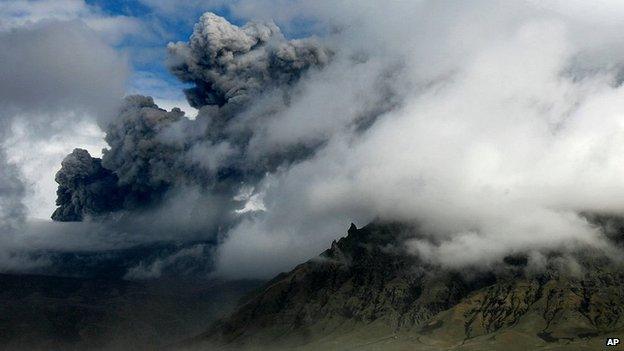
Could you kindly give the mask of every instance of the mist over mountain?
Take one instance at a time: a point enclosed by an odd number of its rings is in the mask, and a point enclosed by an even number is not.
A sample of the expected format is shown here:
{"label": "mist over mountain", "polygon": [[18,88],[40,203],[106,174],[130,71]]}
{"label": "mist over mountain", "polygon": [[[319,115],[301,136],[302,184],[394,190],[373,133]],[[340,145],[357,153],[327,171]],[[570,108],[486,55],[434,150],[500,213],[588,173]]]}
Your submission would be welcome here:
{"label": "mist over mountain", "polygon": [[[424,259],[411,254],[402,243],[401,238],[419,232],[417,226],[395,223],[376,222],[359,229],[352,225],[347,234],[319,256],[299,265],[291,271],[275,277],[242,301],[231,315],[212,325],[207,331],[172,348],[178,350],[481,350],[590,350],[603,347],[606,338],[624,331],[622,302],[622,262],[614,262],[595,250],[584,249],[565,255],[555,251],[549,253],[540,266],[535,266],[524,252],[508,256],[491,269],[455,269],[429,263]],[[621,247],[622,232],[620,227],[617,244]]]}

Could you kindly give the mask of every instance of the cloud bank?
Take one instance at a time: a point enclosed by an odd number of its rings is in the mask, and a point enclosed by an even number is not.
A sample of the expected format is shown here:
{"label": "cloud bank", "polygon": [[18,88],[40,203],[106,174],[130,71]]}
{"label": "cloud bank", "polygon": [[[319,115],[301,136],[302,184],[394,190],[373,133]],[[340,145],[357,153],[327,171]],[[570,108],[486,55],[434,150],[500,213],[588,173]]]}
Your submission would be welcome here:
{"label": "cloud bank", "polygon": [[[26,131],[21,137],[32,141],[60,133],[69,125],[84,118],[85,115],[106,118],[115,111],[118,99],[122,96],[125,77],[125,61],[95,34],[81,24],[74,22],[48,22],[33,24],[0,32],[0,82],[0,105],[4,111],[1,118],[2,128],[1,142],[3,148],[7,148],[13,134],[12,129],[18,124]],[[21,152],[3,150],[3,173],[2,184],[13,189],[20,188],[15,184],[22,178],[17,173],[17,165],[8,165],[13,152]],[[12,212],[23,205],[17,202],[17,194],[26,195],[23,189],[3,197],[10,200],[14,205],[5,204],[5,211]],[[20,216],[6,215],[16,221]]]}
{"label": "cloud bank", "polygon": [[[578,213],[587,212],[622,213],[622,176],[624,169],[622,154],[623,91],[621,87],[621,40],[614,36],[613,24],[588,23],[556,7],[542,8],[528,3],[470,2],[423,2],[383,6],[367,2],[351,11],[345,6],[326,3],[311,5],[302,1],[297,15],[316,16],[340,29],[326,39],[340,49],[331,65],[298,86],[302,92],[280,111],[254,141],[260,151],[309,140],[323,140],[323,146],[311,157],[264,179],[264,216],[247,219],[232,230],[219,251],[219,267],[224,274],[248,275],[286,268],[275,257],[286,257],[295,261],[320,250],[328,241],[327,233],[341,233],[351,218],[363,225],[374,218],[419,222],[426,237],[407,242],[408,249],[433,262],[451,266],[492,264],[510,253],[529,251],[537,257],[550,250],[571,250],[589,245],[605,248],[603,233]],[[245,7],[245,13],[257,13],[263,5],[253,3]],[[374,109],[391,100],[386,108]]]}
{"label": "cloud bank", "polygon": [[[0,4],[0,107],[0,225],[0,267],[16,271],[19,267],[40,266],[43,262],[29,262],[30,258],[23,252],[13,251],[12,242],[24,232],[33,203],[31,195],[39,190],[32,185],[30,176],[46,175],[44,169],[28,170],[24,165],[45,163],[44,158],[54,151],[51,141],[61,140],[88,122],[91,126],[97,120],[107,120],[116,111],[119,100],[123,95],[128,66],[125,58],[112,48],[108,35],[103,28],[97,29],[76,18],[77,14],[88,9],[79,2],[65,2],[66,8],[59,2],[6,1]],[[38,208],[46,208],[53,204],[34,203]],[[103,20],[107,17],[92,15],[91,20]]]}

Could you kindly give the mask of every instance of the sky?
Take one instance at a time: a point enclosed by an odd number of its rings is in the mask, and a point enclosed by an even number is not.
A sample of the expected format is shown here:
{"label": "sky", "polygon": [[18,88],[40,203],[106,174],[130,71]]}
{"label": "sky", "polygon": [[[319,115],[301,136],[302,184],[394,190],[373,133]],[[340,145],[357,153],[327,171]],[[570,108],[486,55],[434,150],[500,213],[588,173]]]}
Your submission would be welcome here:
{"label": "sky", "polygon": [[[453,266],[494,264],[509,253],[529,251],[536,265],[551,250],[571,250],[587,245],[609,250],[603,233],[583,216],[583,212],[620,214],[624,211],[624,152],[624,94],[621,87],[624,74],[624,8],[619,1],[511,1],[477,0],[468,2],[423,0],[409,2],[272,0],[111,1],[53,0],[0,2],[0,142],[0,223],[16,247],[108,248],[161,240],[203,243],[129,268],[133,276],[157,276],[162,267],[192,253],[204,252],[206,242],[217,243],[210,250],[218,274],[230,277],[268,277],[322,251],[354,221],[359,227],[375,219],[418,222],[425,234],[404,244],[407,250],[437,264]],[[63,209],[86,218],[80,223],[48,223],[54,204],[57,179],[67,194],[61,202]],[[86,149],[98,162],[79,152],[65,158],[76,147]],[[125,99],[130,93],[151,96]]]}

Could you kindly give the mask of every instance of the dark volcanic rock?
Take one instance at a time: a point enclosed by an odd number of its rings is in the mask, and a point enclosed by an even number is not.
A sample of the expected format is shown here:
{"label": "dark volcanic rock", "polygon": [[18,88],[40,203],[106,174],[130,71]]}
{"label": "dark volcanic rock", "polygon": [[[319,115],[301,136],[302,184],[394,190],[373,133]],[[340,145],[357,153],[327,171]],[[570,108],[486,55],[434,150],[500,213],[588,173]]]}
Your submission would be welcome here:
{"label": "dark volcanic rock", "polygon": [[465,348],[476,343],[488,343],[471,349],[506,349],[496,341],[511,337],[520,345],[547,346],[557,342],[580,343],[624,327],[624,270],[597,252],[579,252],[576,262],[581,269],[573,274],[565,266],[565,261],[554,253],[546,268],[538,272],[527,271],[528,257],[522,254],[506,257],[497,268],[487,271],[446,269],[421,261],[416,255],[408,254],[403,247],[404,238],[417,235],[417,227],[394,223],[374,223],[360,229],[352,225],[346,237],[332,243],[331,247],[317,258],[298,266],[289,273],[282,273],[252,295],[230,317],[215,324],[207,332],[187,343],[200,349],[242,349],[258,347],[311,350],[320,349],[361,349],[380,342],[388,343],[388,349],[410,349],[415,346],[425,349]]}
{"label": "dark volcanic rock", "polygon": [[165,345],[196,334],[207,327],[214,320],[231,310],[240,296],[259,285],[258,281],[225,281],[201,279],[186,280],[156,280],[141,282],[134,282],[112,279],[93,279],[58,277],[38,275],[22,275],[0,274],[0,350],[154,350]]}

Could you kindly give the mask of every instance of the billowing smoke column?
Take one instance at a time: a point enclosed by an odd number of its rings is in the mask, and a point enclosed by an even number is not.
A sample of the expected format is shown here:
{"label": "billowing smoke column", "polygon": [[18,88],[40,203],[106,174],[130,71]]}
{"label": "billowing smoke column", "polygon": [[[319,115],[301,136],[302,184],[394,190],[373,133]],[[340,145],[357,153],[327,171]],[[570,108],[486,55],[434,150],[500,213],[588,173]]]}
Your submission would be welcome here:
{"label": "billowing smoke column", "polygon": [[233,198],[242,190],[252,188],[260,177],[286,162],[290,162],[309,154],[299,149],[268,155],[262,164],[247,162],[248,143],[253,136],[253,126],[237,123],[237,116],[245,110],[251,98],[268,91],[278,91],[284,101],[288,99],[287,88],[310,69],[323,67],[330,60],[331,52],[313,39],[287,40],[274,24],[250,23],[240,28],[211,13],[206,13],[196,25],[189,43],[169,44],[169,63],[171,71],[182,81],[196,84],[185,92],[191,105],[201,109],[196,120],[189,120],[178,108],[168,112],[159,108],[150,97],[128,96],[117,117],[105,126],[106,138],[109,148],[104,150],[102,160],[93,158],[84,150],[77,149],[64,160],[55,180],[59,183],[57,204],[58,208],[51,217],[58,221],[80,221],[86,216],[95,217],[116,211],[148,208],[157,205],[170,190],[188,187],[196,187],[221,198]]}
{"label": "billowing smoke column", "polygon": [[[375,219],[418,222],[427,236],[407,243],[408,248],[426,260],[450,266],[495,264],[510,253],[529,252],[530,261],[538,265],[553,251],[569,252],[581,246],[608,247],[602,230],[580,213],[622,214],[624,162],[622,60],[621,21],[605,27],[599,20],[589,25],[525,2],[484,2],[428,1],[357,5],[341,2],[288,2],[294,16],[305,14],[338,30],[321,39],[286,40],[275,25],[252,23],[239,28],[212,14],[203,15],[188,43],[170,44],[168,63],[173,74],[193,87],[187,91],[188,101],[200,110],[196,119],[186,118],[179,110],[160,110],[149,97],[129,96],[116,119],[102,123],[109,146],[100,162],[78,150],[65,161],[57,179],[60,183],[58,220],[75,220],[112,214],[113,221],[102,221],[107,236],[115,228],[125,238],[172,240],[205,240],[218,245],[214,252],[216,272],[228,276],[270,276],[323,250],[350,221],[361,225]],[[275,7],[270,2],[254,2],[247,7],[252,16]],[[144,276],[159,264],[145,263]]]}
{"label": "billowing smoke column", "polygon": [[66,221],[81,221],[85,215],[91,215],[118,209],[122,199],[123,194],[117,186],[118,178],[110,171],[102,167],[100,159],[92,158],[87,150],[76,149],[62,161],[62,168],[56,175],[55,179],[59,186],[57,193],[57,205],[61,206],[52,215],[52,219]]}
{"label": "billowing smoke column", "polygon": [[227,104],[244,105],[249,99],[263,90],[267,90],[294,82],[309,68],[322,66],[328,62],[329,52],[312,39],[296,40],[286,40],[276,25],[272,23],[264,24],[251,22],[241,28],[231,25],[227,20],[211,13],[207,13],[200,18],[188,43],[179,42],[168,46],[170,56],[169,61],[171,72],[182,81],[196,84],[194,88],[186,90],[189,103],[194,107],[199,108],[206,105],[214,105],[223,106]]}

